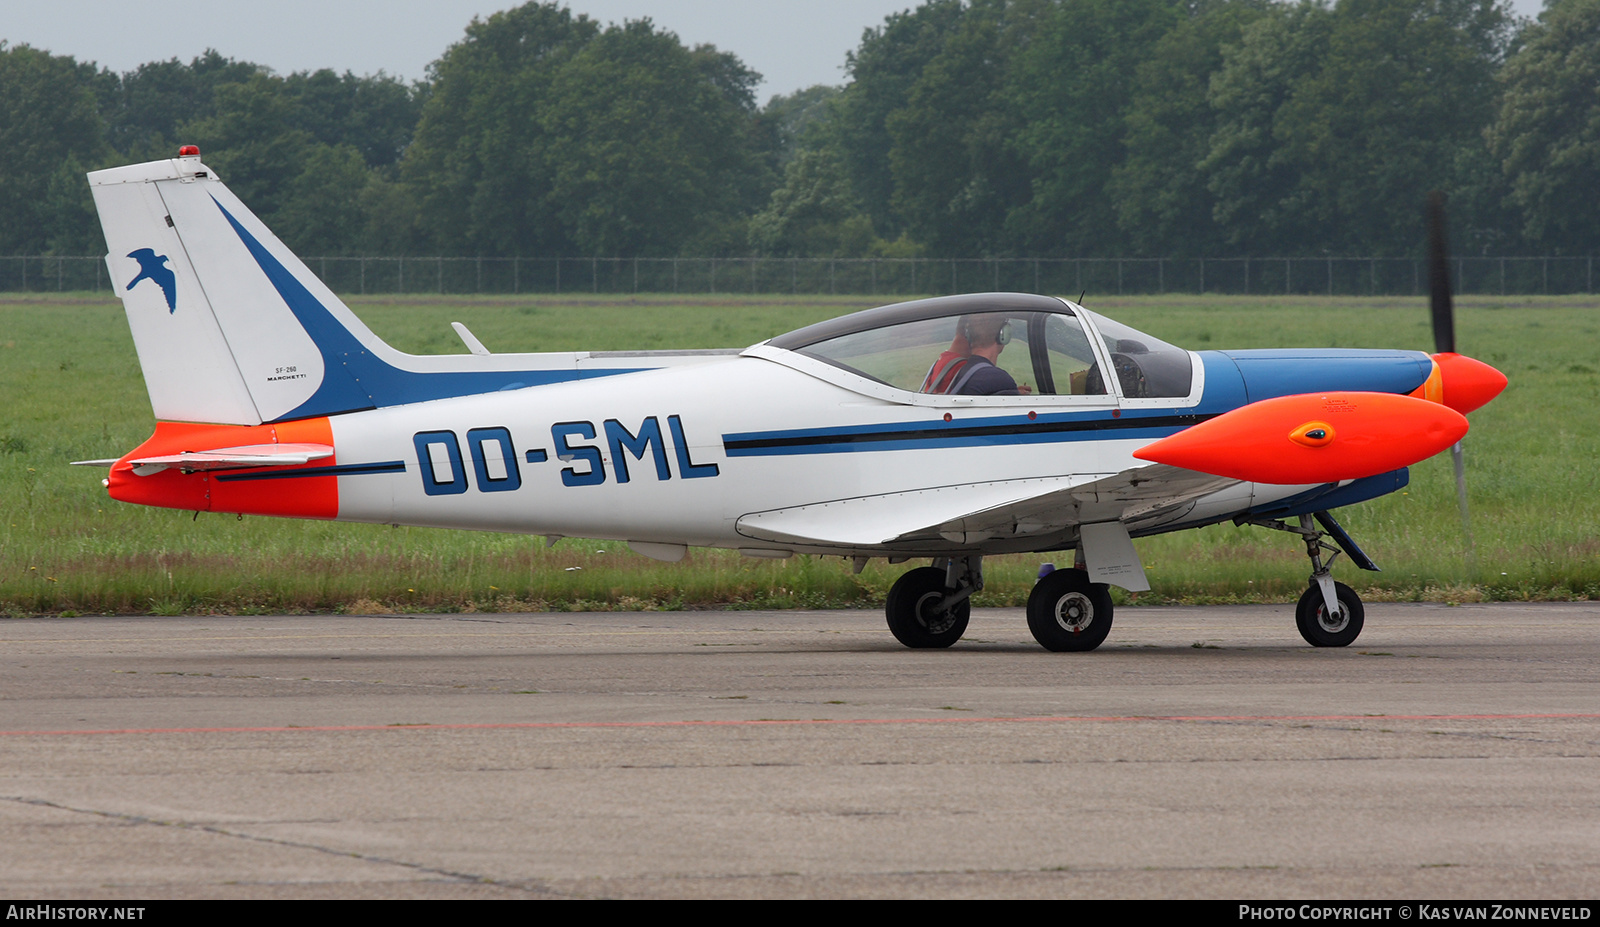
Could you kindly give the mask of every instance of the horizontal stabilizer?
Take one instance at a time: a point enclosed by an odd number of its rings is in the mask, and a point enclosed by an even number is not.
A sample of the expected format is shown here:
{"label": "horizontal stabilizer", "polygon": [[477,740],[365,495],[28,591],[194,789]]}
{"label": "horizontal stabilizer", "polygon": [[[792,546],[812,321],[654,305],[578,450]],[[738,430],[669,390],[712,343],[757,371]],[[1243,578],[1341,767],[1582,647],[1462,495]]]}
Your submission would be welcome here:
{"label": "horizontal stabilizer", "polygon": [[137,458],[128,460],[137,475],[148,475],[170,468],[194,471],[204,471],[260,467],[301,465],[311,461],[331,457],[335,451],[332,447],[320,444],[260,444],[201,451],[188,451],[176,454]]}

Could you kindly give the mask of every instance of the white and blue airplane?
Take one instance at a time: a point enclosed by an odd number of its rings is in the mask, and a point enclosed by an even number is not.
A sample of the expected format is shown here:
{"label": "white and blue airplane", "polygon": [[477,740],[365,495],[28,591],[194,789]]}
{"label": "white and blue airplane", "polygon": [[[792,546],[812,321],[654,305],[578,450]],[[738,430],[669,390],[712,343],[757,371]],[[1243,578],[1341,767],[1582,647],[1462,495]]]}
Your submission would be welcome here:
{"label": "white and blue airplane", "polygon": [[[1136,591],[1150,588],[1131,539],[1227,521],[1284,529],[1303,539],[1313,572],[1296,612],[1299,631],[1314,646],[1347,646],[1363,629],[1361,600],[1328,569],[1341,551],[1361,568],[1376,569],[1329,512],[1406,486],[1408,466],[1457,443],[1468,427],[1463,414],[1495,397],[1507,381],[1498,371],[1452,351],[1316,350],[1186,351],[1061,299],[1010,292],[930,298],[858,312],[738,350],[493,354],[456,322],[469,354],[405,355],[381,341],[185,146],[177,157],[88,174],[109,249],[106,265],[124,302],[157,423],[153,437],[109,465],[108,493],[124,502],[195,510],[620,540],[644,556],[675,562],[692,546],[727,548],[758,558],[835,554],[853,561],[930,559],[895,582],[885,607],[892,634],[910,648],[950,647],[964,634],[987,554],[1073,550],[1074,565],[1042,576],[1026,608],[1032,634],[1051,651],[1092,651],[1113,623],[1108,583]],[[1449,328],[1449,289],[1434,313]]]}

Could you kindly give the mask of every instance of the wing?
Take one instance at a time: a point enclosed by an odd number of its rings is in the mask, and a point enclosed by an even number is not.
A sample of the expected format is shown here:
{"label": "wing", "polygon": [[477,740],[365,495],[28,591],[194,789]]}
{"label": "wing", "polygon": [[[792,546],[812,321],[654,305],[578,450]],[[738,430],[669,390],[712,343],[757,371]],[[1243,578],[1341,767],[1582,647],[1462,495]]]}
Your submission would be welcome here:
{"label": "wing", "polygon": [[1026,541],[1032,537],[1042,541],[1090,522],[1157,520],[1238,481],[1154,463],[1113,474],[1092,474],[959,485],[836,500],[750,514],[739,519],[738,530],[750,538],[781,543],[799,543],[856,549],[954,549],[995,542]]}

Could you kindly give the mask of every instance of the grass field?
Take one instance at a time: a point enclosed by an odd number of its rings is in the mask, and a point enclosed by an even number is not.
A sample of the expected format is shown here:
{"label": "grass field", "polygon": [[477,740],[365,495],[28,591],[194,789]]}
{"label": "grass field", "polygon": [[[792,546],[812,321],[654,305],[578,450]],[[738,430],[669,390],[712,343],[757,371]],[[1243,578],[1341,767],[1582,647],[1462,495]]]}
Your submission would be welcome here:
{"label": "grass field", "polygon": [[[904,567],[876,561],[857,577],[836,557],[756,562],[722,551],[695,551],[684,563],[667,565],[639,557],[617,543],[565,540],[553,548],[524,536],[249,518],[140,508],[110,501],[99,484],[103,471],[65,466],[69,460],[118,456],[149,435],[153,421],[121,305],[109,295],[0,296],[0,613],[484,610],[876,605]],[[1497,401],[1474,414],[1466,451],[1475,546],[1463,539],[1448,454],[1417,465],[1407,491],[1343,510],[1338,517],[1385,571],[1363,574],[1341,560],[1337,575],[1371,599],[1471,601],[1600,598],[1600,500],[1594,463],[1600,456],[1600,298],[1498,298],[1461,300],[1457,337],[1462,350],[1502,368],[1512,383]],[[494,351],[742,346],[802,325],[889,300],[864,297],[640,297],[493,297],[452,299],[448,305],[419,298],[357,298],[351,305],[374,330],[397,347],[415,353],[461,352],[449,321],[462,320]],[[1180,297],[1088,299],[1091,308],[1193,349],[1292,346],[1432,348],[1423,299]],[[1141,602],[1288,601],[1300,594],[1309,568],[1294,537],[1261,529],[1217,526],[1137,542],[1154,587]],[[990,558],[979,606],[1024,603],[1042,555]]]}

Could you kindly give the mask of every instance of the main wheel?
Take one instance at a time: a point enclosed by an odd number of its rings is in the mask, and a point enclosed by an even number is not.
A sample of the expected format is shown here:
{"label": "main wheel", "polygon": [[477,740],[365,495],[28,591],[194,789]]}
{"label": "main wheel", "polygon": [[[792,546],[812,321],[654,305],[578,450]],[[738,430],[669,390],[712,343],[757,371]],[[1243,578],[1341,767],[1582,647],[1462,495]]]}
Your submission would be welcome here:
{"label": "main wheel", "polygon": [[969,622],[971,609],[970,598],[964,599],[952,607],[944,608],[945,599],[954,591],[945,587],[945,570],[935,567],[923,567],[908,571],[892,586],[887,598],[886,611],[888,626],[898,641],[910,648],[948,648],[961,638]]}
{"label": "main wheel", "polygon": [[1112,604],[1106,584],[1090,582],[1086,573],[1078,568],[1053,571],[1038,581],[1029,597],[1027,615],[1030,630],[1041,645],[1052,651],[1090,651],[1098,647],[1106,638],[1111,627],[1113,614]]}
{"label": "main wheel", "polygon": [[1344,647],[1355,641],[1363,629],[1364,609],[1359,596],[1347,585],[1335,582],[1335,591],[1340,609],[1338,614],[1329,617],[1320,586],[1314,582],[1301,597],[1296,608],[1296,621],[1299,632],[1307,642],[1316,647]]}

